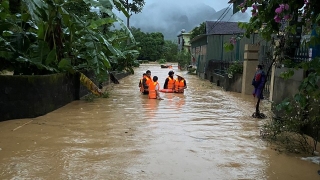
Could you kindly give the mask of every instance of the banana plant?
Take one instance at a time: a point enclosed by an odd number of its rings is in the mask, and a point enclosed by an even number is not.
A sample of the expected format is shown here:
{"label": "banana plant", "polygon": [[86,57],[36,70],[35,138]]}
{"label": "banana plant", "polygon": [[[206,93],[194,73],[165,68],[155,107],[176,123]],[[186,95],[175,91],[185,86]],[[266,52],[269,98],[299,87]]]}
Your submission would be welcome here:
{"label": "banana plant", "polygon": [[130,53],[137,54],[137,51],[130,51],[122,52],[121,48],[118,44],[122,41],[113,34],[105,34],[101,32],[101,27],[107,24],[111,24],[117,22],[121,25],[123,31],[134,43],[134,39],[130,31],[121,20],[112,11],[112,7],[118,6],[127,17],[128,15],[120,2],[116,0],[103,0],[99,1],[89,0],[83,0],[89,6],[94,6],[100,9],[100,11],[109,15],[105,18],[97,19],[76,16],[76,13],[70,11],[65,8],[68,2],[56,0],[24,0],[20,9],[20,13],[11,14],[9,10],[9,0],[3,0],[0,6],[0,67],[6,68],[12,68],[18,74],[46,74],[67,71],[72,73],[79,70],[93,70],[98,75],[105,74],[112,69],[110,59],[126,59]]}

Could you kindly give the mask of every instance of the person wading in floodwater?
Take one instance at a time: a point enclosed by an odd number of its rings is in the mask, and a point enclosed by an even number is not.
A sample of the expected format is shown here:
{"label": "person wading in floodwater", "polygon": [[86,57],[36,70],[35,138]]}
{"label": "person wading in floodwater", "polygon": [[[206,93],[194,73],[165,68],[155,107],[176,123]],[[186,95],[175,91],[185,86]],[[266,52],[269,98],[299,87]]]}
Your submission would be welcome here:
{"label": "person wading in floodwater", "polygon": [[139,84],[140,92],[143,93],[144,91],[143,84],[143,80],[146,76],[146,73],[143,73],[143,75],[139,82]]}
{"label": "person wading in floodwater", "polygon": [[168,75],[169,75],[166,79],[164,84],[163,89],[169,89],[174,90],[175,80],[173,76],[174,76],[174,72],[172,70],[170,71],[169,71]]}
{"label": "person wading in floodwater", "polygon": [[175,93],[184,93],[184,89],[188,88],[187,87],[186,80],[181,75],[177,74],[176,77],[177,75],[177,79],[175,81],[175,87],[174,85],[175,89]]}
{"label": "person wading in floodwater", "polygon": [[143,91],[142,93],[146,95],[149,94],[149,84],[152,82],[151,71],[149,70],[146,71],[146,76],[144,77],[142,81]]}
{"label": "person wading in floodwater", "polygon": [[152,81],[149,85],[149,99],[156,99],[163,100],[160,96],[159,89],[160,91],[160,86],[158,82],[156,81],[158,81],[158,77],[156,76],[153,77],[153,83]]}

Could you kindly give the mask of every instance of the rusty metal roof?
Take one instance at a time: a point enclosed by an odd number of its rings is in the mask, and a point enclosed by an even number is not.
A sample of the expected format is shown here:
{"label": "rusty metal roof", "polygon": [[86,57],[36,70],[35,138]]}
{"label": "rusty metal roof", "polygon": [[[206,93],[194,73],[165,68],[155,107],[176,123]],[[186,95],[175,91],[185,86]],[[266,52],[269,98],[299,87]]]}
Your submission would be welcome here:
{"label": "rusty metal roof", "polygon": [[206,21],[206,33],[207,35],[212,34],[234,34],[243,33],[246,31],[244,30],[239,28],[237,22],[233,22],[217,21]]}

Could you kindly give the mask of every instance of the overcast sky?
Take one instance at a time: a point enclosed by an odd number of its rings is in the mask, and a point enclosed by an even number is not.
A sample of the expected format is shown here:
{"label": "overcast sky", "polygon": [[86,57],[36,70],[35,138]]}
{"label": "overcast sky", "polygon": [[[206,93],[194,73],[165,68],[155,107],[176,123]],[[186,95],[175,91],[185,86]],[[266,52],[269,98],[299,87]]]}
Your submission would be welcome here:
{"label": "overcast sky", "polygon": [[[204,3],[205,4],[206,4],[212,7],[217,11],[218,11],[230,5],[228,4],[229,0],[228,0],[196,0],[200,2],[203,1]],[[194,1],[191,0],[186,0],[192,2]]]}
{"label": "overcast sky", "polygon": [[[145,4],[141,13],[137,15],[145,13],[151,8],[152,9],[161,9],[160,14],[161,12],[160,16],[164,15],[167,13],[174,13],[172,9],[176,8],[177,9],[186,8],[188,12],[189,11],[193,11],[191,10],[197,11],[199,6],[204,4],[209,6],[213,8],[215,11],[219,11],[223,9],[228,7],[233,8],[232,4],[227,3],[231,0],[145,0]],[[120,13],[119,17],[125,21],[125,17],[121,14]],[[136,14],[131,15],[136,17]],[[133,0],[129,0],[129,2],[132,1]]]}
{"label": "overcast sky", "polygon": [[228,5],[229,0],[145,0],[146,4],[146,5],[150,4],[154,2],[161,3],[165,4],[169,6],[170,5],[175,5],[183,3],[188,4],[196,4],[203,3],[212,7],[217,11],[222,10],[220,9],[226,8],[229,4]]}
{"label": "overcast sky", "polygon": [[[218,20],[235,22],[244,20],[245,22],[248,18],[248,14],[240,14],[232,15],[232,4],[228,4],[229,0],[145,0],[145,5],[141,13],[136,14],[132,14],[130,21],[130,26],[133,26],[137,28],[141,28],[145,32],[162,32],[165,36],[166,39],[171,39],[176,37],[179,32],[183,29],[190,31],[201,23],[205,21]],[[121,12],[118,16],[126,22],[125,18]],[[227,14],[223,16],[223,19],[219,19],[225,11]],[[226,10],[229,6],[231,9],[227,11]]]}
{"label": "overcast sky", "polygon": [[[228,4],[229,0],[145,0],[145,4],[144,9],[151,5],[155,3],[159,5],[159,4],[165,6],[173,6],[177,7],[181,6],[185,6],[186,3],[188,7],[189,6],[203,4],[209,5],[211,7],[218,11],[229,6],[231,4]],[[131,1],[133,0],[129,0],[129,2]],[[232,8],[232,5],[231,6]]]}

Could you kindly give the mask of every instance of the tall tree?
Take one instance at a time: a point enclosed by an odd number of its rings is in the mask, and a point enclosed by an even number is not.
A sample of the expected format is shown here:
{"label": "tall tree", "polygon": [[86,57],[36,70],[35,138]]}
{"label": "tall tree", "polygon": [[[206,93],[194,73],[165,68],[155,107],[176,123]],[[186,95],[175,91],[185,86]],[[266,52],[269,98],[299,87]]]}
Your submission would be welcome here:
{"label": "tall tree", "polygon": [[195,27],[191,32],[191,36],[190,38],[192,39],[197,36],[199,35],[206,34],[206,23],[204,22],[202,22],[199,26]]}
{"label": "tall tree", "polygon": [[154,61],[159,59],[163,58],[163,47],[165,43],[163,34],[159,32],[147,33],[142,32],[138,27],[138,29],[133,27],[132,26],[131,31],[132,33],[135,38],[135,40],[139,43],[138,46],[140,49],[140,54],[139,59],[145,59]]}
{"label": "tall tree", "polygon": [[167,39],[164,43],[163,48],[162,58],[166,59],[167,61],[172,62],[177,61],[175,60],[178,52],[178,45],[172,41],[168,40]]}
{"label": "tall tree", "polygon": [[128,1],[130,0],[120,0],[121,4],[122,3],[129,14],[129,16],[127,18],[127,27],[130,28],[130,18],[133,12],[134,13],[136,14],[141,12],[143,8],[144,4],[145,6],[145,1],[143,0],[131,0],[131,2]]}

